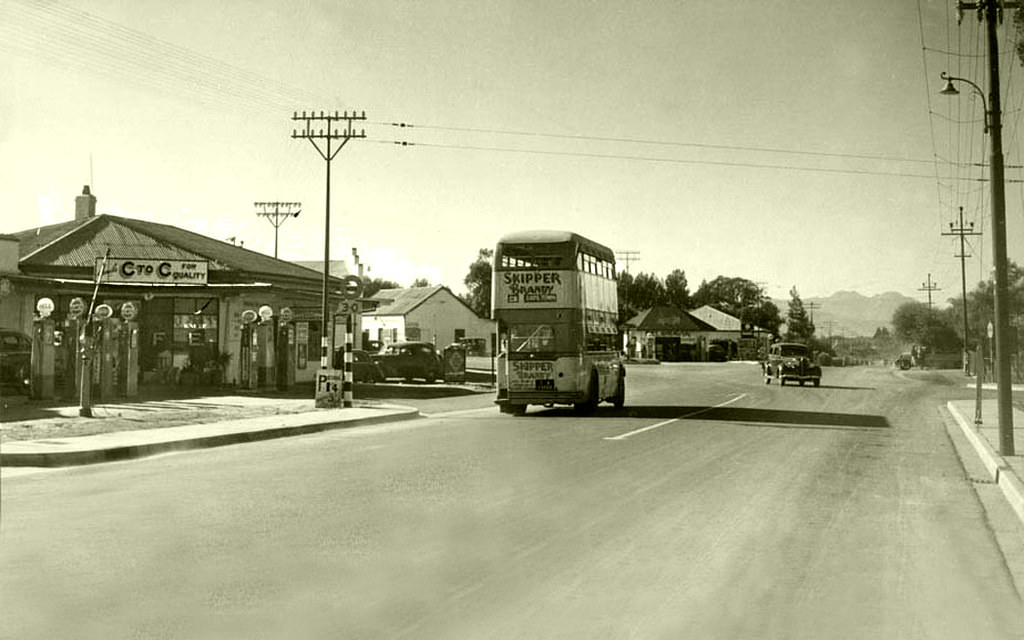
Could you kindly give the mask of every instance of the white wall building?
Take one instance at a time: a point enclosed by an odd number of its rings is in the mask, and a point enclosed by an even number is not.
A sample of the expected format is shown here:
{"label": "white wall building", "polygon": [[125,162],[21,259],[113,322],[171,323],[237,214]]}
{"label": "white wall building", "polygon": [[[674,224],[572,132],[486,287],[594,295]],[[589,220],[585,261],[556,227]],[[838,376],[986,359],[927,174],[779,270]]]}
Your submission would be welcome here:
{"label": "white wall building", "polygon": [[388,289],[377,292],[371,299],[378,302],[377,309],[362,313],[362,324],[364,345],[366,340],[377,340],[386,344],[405,341],[422,341],[434,343],[439,349],[456,342],[470,340],[479,345],[478,355],[491,355],[495,341],[496,325],[492,320],[481,318],[464,302],[444,286],[433,286],[401,289]]}

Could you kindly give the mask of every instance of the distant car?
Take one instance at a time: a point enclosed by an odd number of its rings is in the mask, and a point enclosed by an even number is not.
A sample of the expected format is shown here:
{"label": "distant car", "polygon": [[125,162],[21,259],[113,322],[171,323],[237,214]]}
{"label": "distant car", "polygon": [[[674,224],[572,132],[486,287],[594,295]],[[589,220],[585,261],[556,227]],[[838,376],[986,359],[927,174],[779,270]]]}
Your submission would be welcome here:
{"label": "distant car", "polygon": [[418,377],[429,383],[444,378],[444,366],[442,358],[437,352],[433,344],[425,342],[400,342],[386,346],[383,351],[372,356],[373,360],[379,365],[385,378],[403,378],[408,381]]}
{"label": "distant car", "polygon": [[911,353],[902,353],[897,359],[895,364],[902,370],[907,370],[911,368],[913,362]]}
{"label": "distant car", "polygon": [[30,390],[32,342],[28,335],[13,329],[0,328],[0,386],[17,389],[21,393],[28,394]]}
{"label": "distant car", "polygon": [[766,384],[770,384],[773,377],[779,380],[780,386],[784,386],[787,381],[797,381],[802,387],[806,382],[810,382],[816,387],[820,386],[821,374],[821,367],[813,362],[809,346],[801,343],[785,342],[780,342],[771,345],[764,371]]}
{"label": "distant car", "polygon": [[711,344],[708,348],[708,360],[712,362],[724,362],[728,360],[726,350],[722,345],[716,344]]}

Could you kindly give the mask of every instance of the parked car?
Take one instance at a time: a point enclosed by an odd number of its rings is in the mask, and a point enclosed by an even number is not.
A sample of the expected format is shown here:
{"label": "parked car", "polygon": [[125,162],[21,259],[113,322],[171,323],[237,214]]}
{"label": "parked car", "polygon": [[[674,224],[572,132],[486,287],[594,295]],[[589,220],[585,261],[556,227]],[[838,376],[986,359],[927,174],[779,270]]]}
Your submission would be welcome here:
{"label": "parked car", "polygon": [[783,342],[771,344],[764,370],[766,384],[770,384],[772,377],[777,378],[781,386],[785,385],[787,381],[797,381],[802,387],[806,382],[810,382],[816,387],[820,386],[821,374],[821,367],[813,361],[809,347],[803,343]]}
{"label": "parked car", "polygon": [[0,328],[0,386],[17,389],[21,393],[28,394],[30,390],[32,341],[25,333],[12,329]]}
{"label": "parked car", "polygon": [[421,378],[429,383],[444,378],[444,366],[442,358],[437,352],[433,344],[426,342],[400,342],[389,345],[381,352],[372,356],[373,360],[377,362],[386,378],[403,378],[409,381],[415,378]]}
{"label": "parked car", "polygon": [[[383,382],[385,378],[380,366],[375,362],[370,354],[362,350],[352,350],[352,373],[354,382]],[[344,367],[343,350],[336,350],[333,360],[333,367],[341,371]]]}
{"label": "parked car", "polygon": [[353,379],[356,382],[368,382],[373,383],[385,381],[385,376],[378,363],[373,360],[370,354],[362,350],[354,350],[352,363]]}
{"label": "parked car", "polygon": [[913,363],[912,355],[909,353],[902,353],[897,359],[895,363],[901,370],[907,370],[911,368]]}

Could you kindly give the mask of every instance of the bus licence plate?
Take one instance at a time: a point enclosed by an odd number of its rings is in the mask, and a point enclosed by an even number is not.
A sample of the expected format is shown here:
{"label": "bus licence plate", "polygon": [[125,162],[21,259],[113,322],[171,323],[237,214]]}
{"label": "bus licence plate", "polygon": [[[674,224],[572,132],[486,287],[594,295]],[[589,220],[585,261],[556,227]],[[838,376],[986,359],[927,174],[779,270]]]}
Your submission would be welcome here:
{"label": "bus licence plate", "polygon": [[535,381],[535,391],[555,391],[554,379],[539,379]]}

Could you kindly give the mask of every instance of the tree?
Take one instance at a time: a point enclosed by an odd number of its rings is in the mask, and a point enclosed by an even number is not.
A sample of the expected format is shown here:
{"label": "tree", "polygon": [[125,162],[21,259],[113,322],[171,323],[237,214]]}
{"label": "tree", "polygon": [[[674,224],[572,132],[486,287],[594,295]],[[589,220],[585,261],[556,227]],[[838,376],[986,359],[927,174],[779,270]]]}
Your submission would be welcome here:
{"label": "tree", "polygon": [[417,278],[411,285],[412,288],[422,288],[431,286],[429,280],[425,278]]}
{"label": "tree", "polygon": [[621,271],[617,275],[618,318],[618,322],[620,326],[637,314],[639,310],[635,305],[630,295],[634,280],[632,276],[629,272]]}
{"label": "tree", "polygon": [[669,274],[665,280],[665,286],[667,299],[668,303],[684,310],[689,309],[690,299],[687,280],[684,270],[676,269]]}
{"label": "tree", "polygon": [[692,308],[708,305],[734,316],[745,323],[751,323],[773,334],[778,333],[781,320],[777,306],[769,299],[755,282],[743,278],[719,276],[710,282],[704,281],[690,299],[690,304]]}
{"label": "tree", "polygon": [[894,311],[892,322],[896,337],[905,342],[925,347],[934,352],[954,352],[961,348],[962,342],[955,328],[952,314],[937,310],[919,302],[907,302]]}
{"label": "tree", "polygon": [[483,318],[491,318],[491,296],[493,269],[492,265],[493,249],[481,248],[475,261],[471,263],[464,281],[468,291],[462,298],[474,311],[477,315]]}
{"label": "tree", "polygon": [[813,336],[815,331],[815,327],[809,318],[806,310],[795,286],[790,291],[791,298],[789,302],[789,307],[787,315],[787,323],[786,339],[804,342],[809,342]]}
{"label": "tree", "polygon": [[668,297],[665,285],[658,276],[641,272],[634,277],[628,291],[628,297],[632,306],[639,311],[668,303]]}

